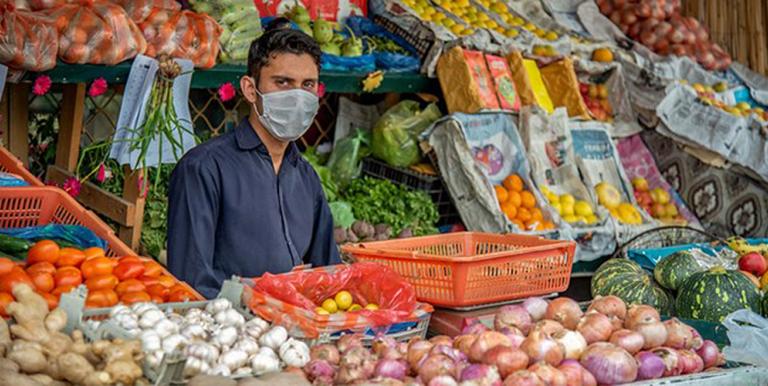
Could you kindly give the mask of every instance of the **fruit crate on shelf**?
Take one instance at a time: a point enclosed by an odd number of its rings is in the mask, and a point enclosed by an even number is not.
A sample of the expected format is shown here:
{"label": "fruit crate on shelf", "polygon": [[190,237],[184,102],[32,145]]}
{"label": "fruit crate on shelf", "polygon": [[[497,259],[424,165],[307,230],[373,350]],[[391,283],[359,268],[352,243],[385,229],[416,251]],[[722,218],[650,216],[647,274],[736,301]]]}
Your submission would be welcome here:
{"label": "fruit crate on shelf", "polygon": [[473,232],[462,232],[406,239],[344,245],[341,250],[360,262],[373,262],[389,266],[415,287],[418,300],[438,306],[459,308],[560,292],[568,288],[576,244],[571,241],[548,240],[540,237],[509,234],[504,235]]}
{"label": "fruit crate on shelf", "polygon": [[63,190],[53,187],[16,187],[0,189],[0,228],[15,228],[37,226],[52,224],[79,225],[88,228],[109,244],[105,254],[110,257],[137,255],[115,235],[113,230],[96,215],[92,212],[84,208],[73,198]]}
{"label": "fruit crate on shelf", "polygon": [[20,177],[31,186],[40,187],[45,185],[27,169],[19,159],[18,159],[4,147],[0,145],[0,172],[10,173]]}
{"label": "fruit crate on shelf", "polygon": [[362,171],[363,175],[369,176],[390,181],[390,182],[416,190],[420,190],[426,192],[435,204],[437,208],[440,218],[438,222],[438,226],[445,225],[452,225],[461,223],[461,218],[453,203],[449,193],[439,175],[430,175],[403,168],[394,167],[389,165],[384,162],[371,157],[363,158],[362,165]]}

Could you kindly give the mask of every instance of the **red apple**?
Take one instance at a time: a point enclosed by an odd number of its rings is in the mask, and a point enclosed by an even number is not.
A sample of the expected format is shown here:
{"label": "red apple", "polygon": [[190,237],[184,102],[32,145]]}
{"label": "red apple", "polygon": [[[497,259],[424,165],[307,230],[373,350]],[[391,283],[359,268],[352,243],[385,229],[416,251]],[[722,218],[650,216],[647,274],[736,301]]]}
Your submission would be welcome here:
{"label": "red apple", "polygon": [[738,263],[739,269],[745,271],[749,272],[758,277],[762,277],[763,274],[768,270],[768,266],[764,257],[760,254],[756,252],[750,252],[739,259]]}

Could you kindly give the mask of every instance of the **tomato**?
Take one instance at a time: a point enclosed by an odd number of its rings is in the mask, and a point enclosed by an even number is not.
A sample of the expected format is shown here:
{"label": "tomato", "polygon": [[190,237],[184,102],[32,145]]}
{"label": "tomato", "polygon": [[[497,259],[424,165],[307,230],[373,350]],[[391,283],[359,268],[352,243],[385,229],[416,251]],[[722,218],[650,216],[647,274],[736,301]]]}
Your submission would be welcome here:
{"label": "tomato", "polygon": [[108,275],[104,275],[94,276],[86,280],[85,284],[89,290],[112,289],[119,284],[119,279],[114,275],[110,274]]}
{"label": "tomato", "polygon": [[6,292],[0,292],[0,316],[4,317],[5,318],[9,317],[9,316],[6,311],[6,307],[11,303],[15,301],[12,295]]}
{"label": "tomato", "polygon": [[118,277],[121,281],[129,279],[136,278],[140,276],[144,273],[145,268],[143,263],[139,262],[128,261],[126,262],[120,262],[114,269],[114,275]]}
{"label": "tomato", "polygon": [[57,270],[54,276],[56,287],[67,286],[71,286],[76,287],[82,284],[83,280],[81,272],[77,268],[73,267],[62,267]]}
{"label": "tomato", "polygon": [[34,285],[38,292],[47,293],[54,289],[55,285],[54,277],[49,273],[42,272],[38,273],[32,274],[29,275]]}
{"label": "tomato", "polygon": [[168,275],[162,275],[158,277],[158,283],[164,286],[169,288],[172,287],[177,284],[177,280],[174,278]]}
{"label": "tomato", "polygon": [[52,292],[51,290],[51,295],[56,296],[54,297],[60,298],[61,294],[67,293],[75,289],[75,286],[65,285],[66,286],[62,286],[56,287]]}
{"label": "tomato", "polygon": [[168,297],[167,302],[183,302],[187,301],[194,300],[194,296],[188,290],[184,289],[180,289],[175,291],[172,291]]}
{"label": "tomato", "polygon": [[59,256],[56,265],[59,267],[67,266],[71,266],[78,267],[86,259],[86,255],[81,251],[77,249],[73,248],[61,248],[59,252]]}
{"label": "tomato", "polygon": [[97,290],[89,291],[89,294],[86,300],[86,307],[91,308],[95,308],[110,307],[115,305],[118,301],[118,296],[113,290],[109,289],[101,289]]}
{"label": "tomato", "polygon": [[151,295],[151,301],[152,303],[161,304],[165,303],[165,300],[161,297]]}
{"label": "tomato", "polygon": [[96,276],[112,274],[114,266],[112,259],[104,257],[95,257],[82,263],[80,267],[82,271],[83,275],[86,279]]}
{"label": "tomato", "polygon": [[145,269],[143,275],[147,277],[158,277],[162,275],[165,271],[163,267],[157,262],[153,260],[145,261],[144,264]]}
{"label": "tomato", "polygon": [[154,284],[159,284],[158,278],[154,277],[148,277],[143,275],[138,278],[137,279],[147,286]]}
{"label": "tomato", "polygon": [[171,292],[170,289],[160,284],[152,284],[146,286],[146,290],[151,296],[155,297],[159,297],[163,299],[167,299]]}
{"label": "tomato", "polygon": [[59,257],[60,248],[56,243],[50,240],[41,240],[33,245],[28,252],[27,263],[30,264],[34,264],[40,262],[48,262],[52,264],[56,263]]}
{"label": "tomato", "polygon": [[39,292],[40,291],[36,292],[47,301],[49,310],[52,310],[58,307],[59,299],[55,296],[49,293]]}
{"label": "tomato", "polygon": [[130,292],[123,294],[120,298],[121,303],[130,304],[140,302],[151,302],[151,296],[147,292],[143,291],[138,291],[136,292]]}
{"label": "tomato", "polygon": [[40,262],[27,267],[26,272],[30,275],[41,273],[47,273],[52,275],[56,273],[56,268],[53,264],[46,262]]}
{"label": "tomato", "polygon": [[131,292],[137,292],[146,290],[145,284],[140,281],[136,279],[129,279],[120,282],[115,289],[118,295],[121,296],[126,293]]}
{"label": "tomato", "polygon": [[105,257],[105,252],[102,248],[96,247],[92,247],[84,250],[83,251],[86,257],[86,260],[96,257]]}
{"label": "tomato", "polygon": [[34,288],[34,284],[30,278],[27,274],[22,268],[16,266],[11,269],[12,270],[4,275],[0,276],[0,292],[4,292],[11,293],[14,286],[18,284],[23,283],[27,284]]}
{"label": "tomato", "polygon": [[125,256],[118,259],[118,263],[127,263],[131,262],[136,263],[142,263],[143,261],[140,257],[136,256]]}
{"label": "tomato", "polygon": [[13,261],[7,258],[3,257],[4,258],[0,258],[0,276],[9,273],[16,265]]}

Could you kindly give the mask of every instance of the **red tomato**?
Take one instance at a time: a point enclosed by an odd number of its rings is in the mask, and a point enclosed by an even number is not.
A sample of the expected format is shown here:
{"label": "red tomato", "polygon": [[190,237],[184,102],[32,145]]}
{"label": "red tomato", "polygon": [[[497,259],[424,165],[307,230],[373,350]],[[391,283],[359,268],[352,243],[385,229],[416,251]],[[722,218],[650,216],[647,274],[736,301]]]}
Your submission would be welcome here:
{"label": "red tomato", "polygon": [[140,262],[135,262],[129,261],[127,262],[121,262],[116,266],[114,270],[114,274],[121,280],[125,280],[139,277],[143,274],[145,269],[144,264]]}
{"label": "red tomato", "polygon": [[170,288],[177,284],[177,280],[174,278],[168,275],[161,275],[158,279],[158,283],[166,287]]}
{"label": "red tomato", "polygon": [[52,292],[51,290],[51,295],[56,296],[54,297],[60,298],[61,295],[69,292],[75,288],[75,286],[65,285],[66,286],[62,286],[56,287]]}
{"label": "red tomato", "polygon": [[52,275],[56,273],[56,268],[53,264],[46,262],[41,262],[28,266],[25,271],[30,275],[38,273],[47,273]]}
{"label": "red tomato", "polygon": [[146,290],[145,284],[140,281],[136,279],[129,279],[119,283],[115,289],[115,290],[119,297],[126,293],[131,292],[137,292]]}
{"label": "red tomato", "polygon": [[78,267],[86,258],[85,253],[77,249],[73,248],[60,248],[58,260],[56,264],[58,267],[71,266]]}
{"label": "red tomato", "polygon": [[12,293],[12,290],[14,286],[21,283],[25,283],[29,285],[34,289],[34,284],[30,278],[27,274],[21,267],[15,266],[9,272],[4,275],[0,276],[0,292]]}
{"label": "red tomato", "polygon": [[59,300],[58,297],[53,295],[49,293],[39,292],[38,290],[38,294],[44,298],[48,304],[49,311],[50,310],[52,310],[58,307]]}
{"label": "red tomato", "polygon": [[108,275],[104,275],[94,276],[86,280],[85,284],[89,290],[114,289],[118,285],[119,281],[115,275],[110,274]]}
{"label": "red tomato", "polygon": [[140,302],[151,302],[151,296],[147,292],[141,291],[135,292],[129,292],[120,297],[120,300],[122,303],[129,304]]}
{"label": "red tomato", "polygon": [[80,267],[82,271],[83,275],[86,279],[96,276],[112,274],[114,267],[113,260],[105,257],[94,257],[82,263]]}
{"label": "red tomato", "polygon": [[56,243],[50,240],[41,240],[33,245],[28,252],[27,263],[30,264],[34,264],[40,262],[48,262],[55,265],[58,260],[60,249]]}
{"label": "red tomato", "polygon": [[157,262],[153,260],[144,262],[145,269],[143,275],[147,277],[158,277],[162,275],[165,271],[163,267]]}
{"label": "red tomato", "polygon": [[48,293],[54,289],[55,285],[54,277],[49,273],[39,272],[41,273],[30,274],[30,277],[34,285],[38,292]]}
{"label": "red tomato", "polygon": [[154,284],[159,284],[158,278],[154,277],[149,277],[142,275],[137,279],[147,286]]}
{"label": "red tomato", "polygon": [[57,269],[54,278],[56,287],[67,286],[71,286],[76,287],[81,284],[82,284],[83,280],[81,272],[77,268],[68,266]]}
{"label": "red tomato", "polygon": [[105,257],[105,252],[102,248],[96,247],[92,247],[84,250],[83,251],[86,257],[86,260],[96,257]]}
{"label": "red tomato", "polygon": [[180,290],[173,291],[169,294],[167,301],[170,302],[183,302],[187,301],[194,300],[194,296],[186,289],[178,289]]}
{"label": "red tomato", "polygon": [[125,256],[118,259],[118,263],[126,263],[131,262],[138,263],[142,263],[143,261],[140,257],[136,256]]}
{"label": "red tomato", "polygon": [[0,316],[4,317],[5,318],[9,317],[9,316],[6,311],[6,307],[11,303],[15,300],[14,299],[12,295],[6,292],[0,292]]}
{"label": "red tomato", "polygon": [[118,296],[113,290],[109,289],[102,289],[100,290],[89,291],[89,294],[86,300],[86,307],[91,308],[95,308],[110,307],[115,305],[118,301]]}
{"label": "red tomato", "polygon": [[16,265],[13,261],[7,258],[3,257],[4,258],[0,258],[0,276],[1,276],[10,272]]}
{"label": "red tomato", "polygon": [[147,285],[146,290],[151,296],[155,297],[159,297],[163,299],[167,299],[171,292],[168,288],[160,284],[150,284],[152,285]]}

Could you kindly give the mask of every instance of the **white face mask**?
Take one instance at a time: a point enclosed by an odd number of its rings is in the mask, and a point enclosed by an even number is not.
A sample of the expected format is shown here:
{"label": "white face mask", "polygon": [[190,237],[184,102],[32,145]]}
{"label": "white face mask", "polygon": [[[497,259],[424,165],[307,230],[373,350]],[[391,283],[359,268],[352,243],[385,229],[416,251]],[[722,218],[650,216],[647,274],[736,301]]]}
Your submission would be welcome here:
{"label": "white face mask", "polygon": [[272,92],[263,94],[256,89],[262,100],[262,112],[259,116],[259,120],[266,130],[274,137],[282,141],[293,141],[299,139],[309,128],[319,108],[319,99],[315,94],[299,88],[289,90]]}

